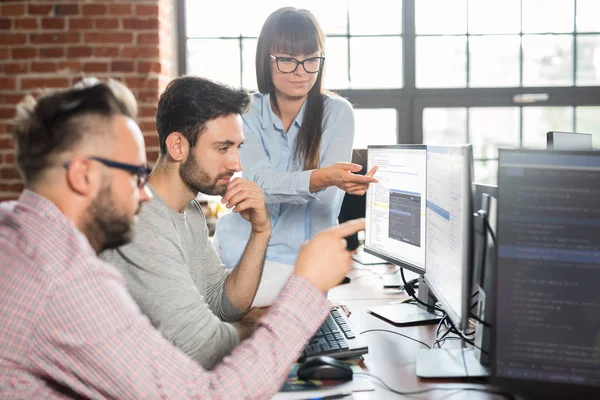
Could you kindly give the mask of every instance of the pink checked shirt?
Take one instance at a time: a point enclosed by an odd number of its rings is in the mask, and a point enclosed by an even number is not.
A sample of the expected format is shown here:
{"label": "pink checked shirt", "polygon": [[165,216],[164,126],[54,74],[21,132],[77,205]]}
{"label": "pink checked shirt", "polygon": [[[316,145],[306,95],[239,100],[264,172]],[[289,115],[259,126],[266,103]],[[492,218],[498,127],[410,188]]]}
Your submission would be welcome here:
{"label": "pink checked shirt", "polygon": [[260,323],[254,335],[242,343],[212,371],[204,370],[163,338],[142,314],[127,292],[122,277],[115,268],[99,260],[85,236],[49,200],[25,189],[18,202],[0,203],[0,399],[72,398],[181,399],[193,398],[234,399],[243,398],[266,399],[277,391],[304,345],[324,319],[328,311],[328,301],[308,281],[296,276],[291,277],[280,297]]}

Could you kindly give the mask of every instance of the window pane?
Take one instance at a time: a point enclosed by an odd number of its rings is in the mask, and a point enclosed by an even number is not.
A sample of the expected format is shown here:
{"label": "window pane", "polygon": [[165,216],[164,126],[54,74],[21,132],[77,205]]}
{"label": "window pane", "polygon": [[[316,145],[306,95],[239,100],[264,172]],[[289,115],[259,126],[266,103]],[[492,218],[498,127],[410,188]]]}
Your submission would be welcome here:
{"label": "window pane", "polygon": [[523,33],[550,33],[573,32],[574,24],[574,0],[551,0],[551,6],[549,0],[522,0],[522,5]]}
{"label": "window pane", "polygon": [[523,147],[542,148],[546,148],[546,134],[550,131],[562,131],[571,132],[573,128],[573,107],[523,107]]}
{"label": "window pane", "polygon": [[523,86],[564,86],[573,84],[573,48],[573,36],[569,35],[525,35],[523,38]]}
{"label": "window pane", "polygon": [[518,107],[505,107],[483,108],[478,107],[469,109],[469,125],[470,141],[473,146],[473,150],[474,158],[498,158],[498,147],[519,147],[519,139],[520,116]]}
{"label": "window pane", "polygon": [[349,88],[348,71],[348,39],[344,38],[336,38],[326,37],[325,48],[326,60],[324,66],[324,86],[329,89],[345,89]]}
{"label": "window pane", "polygon": [[492,184],[497,185],[497,174],[498,162],[495,160],[486,160],[484,161],[475,161],[474,164],[475,171],[474,172],[474,178],[476,183]]}
{"label": "window pane", "polygon": [[402,37],[363,37],[363,38],[350,38],[351,70],[351,88],[399,88],[403,86],[402,42]]}
{"label": "window pane", "polygon": [[577,0],[577,6],[576,27],[577,31],[582,32],[598,32],[600,29],[598,19],[599,14],[600,16],[600,2],[597,0]]}
{"label": "window pane", "polygon": [[576,107],[576,132],[585,133],[593,133],[593,145],[595,149],[600,148],[600,107],[596,106],[585,106],[583,107]]}
{"label": "window pane", "polygon": [[244,39],[242,42],[242,85],[245,89],[252,90],[257,90],[256,65],[255,59],[256,55],[257,39]]}
{"label": "window pane", "polygon": [[329,0],[325,1],[319,0],[303,0],[301,1],[296,1],[295,6],[302,9],[308,9],[314,14],[326,35],[337,34],[348,34],[348,25],[347,21],[348,15],[348,0]]}
{"label": "window pane", "polygon": [[241,86],[240,77],[240,59],[239,40],[235,39],[189,39],[187,42],[187,73],[201,76],[237,87]]}
{"label": "window pane", "polygon": [[[233,36],[239,36],[240,32],[240,27],[244,20],[243,16],[248,15],[242,12],[231,12],[231,4],[225,1],[219,2],[208,2],[193,0],[186,0],[186,25],[187,37],[210,37]],[[223,23],[225,20],[216,16],[226,16],[227,23]],[[240,3],[235,5],[243,7],[244,3]]]}
{"label": "window pane", "polygon": [[467,112],[466,108],[425,108],[423,111],[423,143],[429,145],[452,145],[465,144],[467,141],[466,127],[467,129]]}
{"label": "window pane", "polygon": [[417,37],[416,42],[416,87],[423,88],[466,87],[466,37],[439,37]]}
{"label": "window pane", "polygon": [[350,0],[350,34],[356,35],[393,34],[402,34],[402,0],[371,0],[367,1],[361,0]]}
{"label": "window pane", "polygon": [[419,0],[415,2],[415,21],[417,34],[462,34],[466,33],[467,25],[467,0]]}
{"label": "window pane", "polygon": [[469,40],[470,68],[470,87],[503,87],[519,86],[520,82],[519,76],[520,72],[520,36],[472,36]]}
{"label": "window pane", "polygon": [[353,148],[365,148],[369,145],[388,145],[397,143],[397,114],[396,109],[354,109],[355,121],[355,135]]}
{"label": "window pane", "polygon": [[469,33],[474,34],[507,33],[520,33],[520,0],[479,0],[477,1],[470,1],[468,5],[468,13]]}
{"label": "window pane", "polygon": [[600,35],[577,35],[577,71],[576,84],[582,86],[587,85],[591,86],[600,85]]}

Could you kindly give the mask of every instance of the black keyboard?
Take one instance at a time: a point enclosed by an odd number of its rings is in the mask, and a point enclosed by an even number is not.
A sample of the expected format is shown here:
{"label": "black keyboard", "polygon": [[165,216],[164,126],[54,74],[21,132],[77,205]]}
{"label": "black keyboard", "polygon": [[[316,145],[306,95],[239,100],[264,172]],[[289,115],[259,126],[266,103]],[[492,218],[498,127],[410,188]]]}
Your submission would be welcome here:
{"label": "black keyboard", "polygon": [[338,310],[333,309],[327,317],[324,323],[310,340],[306,346],[300,359],[301,362],[308,357],[323,355],[327,355],[336,358],[345,358],[365,354],[368,350],[366,346],[357,345],[356,336],[349,325],[349,321],[343,317]]}

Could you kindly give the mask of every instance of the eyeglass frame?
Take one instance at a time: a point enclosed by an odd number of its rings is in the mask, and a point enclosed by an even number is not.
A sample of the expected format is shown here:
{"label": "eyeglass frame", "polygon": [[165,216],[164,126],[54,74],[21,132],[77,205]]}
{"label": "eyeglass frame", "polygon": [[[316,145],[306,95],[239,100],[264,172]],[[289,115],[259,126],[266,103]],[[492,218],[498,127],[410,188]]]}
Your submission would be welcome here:
{"label": "eyeglass frame", "polygon": [[[145,165],[138,165],[123,163],[100,157],[92,156],[88,156],[87,159],[97,161],[110,168],[114,168],[123,170],[129,172],[133,174],[137,177],[137,185],[138,189],[143,189],[146,185],[150,174],[152,170]],[[68,168],[71,162],[72,161],[68,161],[63,164],[63,167]]]}
{"label": "eyeglass frame", "polygon": [[[301,64],[305,72],[309,74],[315,74],[321,72],[323,68],[326,57],[322,56],[318,56],[312,57],[307,58],[302,61],[296,59],[292,57],[284,56],[276,56],[269,54],[270,57],[275,60],[276,67],[280,73],[285,74],[291,74],[295,72]],[[296,62],[296,66],[293,70],[289,72],[285,72],[280,69],[279,64],[279,59],[287,58]],[[320,66],[317,71],[310,72],[306,70],[304,63],[308,60],[313,60],[317,59],[321,60]]]}

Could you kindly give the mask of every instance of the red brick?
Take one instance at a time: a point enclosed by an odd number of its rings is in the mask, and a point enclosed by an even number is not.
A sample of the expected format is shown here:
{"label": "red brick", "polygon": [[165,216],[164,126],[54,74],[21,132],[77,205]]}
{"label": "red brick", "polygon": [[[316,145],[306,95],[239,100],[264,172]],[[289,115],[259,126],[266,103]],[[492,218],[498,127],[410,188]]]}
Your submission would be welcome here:
{"label": "red brick", "polygon": [[28,47],[30,48],[15,48],[11,49],[12,57],[14,59],[27,59],[36,58],[38,53],[38,51],[36,48],[32,48]]}
{"label": "red brick", "polygon": [[5,179],[19,179],[20,175],[17,169],[13,167],[9,167],[3,166],[0,170],[0,178]]}
{"label": "red brick", "polygon": [[93,25],[89,19],[81,18],[69,18],[68,23],[69,29],[72,30],[89,30],[93,29]]}
{"label": "red brick", "polygon": [[132,15],[133,11],[133,8],[131,4],[109,4],[109,14],[119,16],[127,16]]}
{"label": "red brick", "polygon": [[141,73],[147,73],[151,72],[156,73],[160,73],[162,69],[161,64],[158,62],[138,62],[138,64],[137,71]]}
{"label": "red brick", "polygon": [[4,4],[1,8],[1,15],[4,16],[15,16],[24,15],[25,13],[25,5],[21,4]]}
{"label": "red brick", "polygon": [[[1,99],[0,103],[2,104],[6,104],[15,105],[19,103],[23,100],[24,96],[23,94],[3,94],[5,95],[0,95],[0,99]],[[0,124],[0,127],[3,127],[3,124]],[[2,131],[0,128],[0,133],[1,135]]]}
{"label": "red brick", "polygon": [[143,104],[147,103],[152,105],[156,105],[158,101],[159,97],[159,94],[155,91],[154,90],[148,91],[140,90],[135,96],[139,104]]}
{"label": "red brick", "polygon": [[10,52],[8,48],[4,48],[0,47],[0,60],[5,60],[9,58],[10,56]]}
{"label": "red brick", "polygon": [[41,59],[42,58],[60,58],[64,57],[64,48],[54,47],[50,47],[52,48],[40,48],[39,50]]}
{"label": "red brick", "polygon": [[15,90],[16,88],[16,79],[11,77],[9,78],[0,77],[0,90]]}
{"label": "red brick", "polygon": [[55,15],[59,16],[70,15],[78,15],[79,13],[79,5],[77,4],[58,4],[56,5],[55,6]]}
{"label": "red brick", "polygon": [[39,25],[38,20],[34,18],[18,18],[20,19],[15,19],[15,25],[16,29],[22,30],[27,29],[31,30],[34,29],[38,29]]}
{"label": "red brick", "polygon": [[156,123],[154,122],[140,122],[138,125],[143,132],[156,132]]}
{"label": "red brick", "polygon": [[87,62],[83,64],[83,71],[89,73],[98,73],[107,72],[108,70],[108,64],[104,62]]}
{"label": "red brick", "polygon": [[56,63],[50,62],[33,62],[31,65],[31,71],[34,72],[45,73],[56,72]]}
{"label": "red brick", "polygon": [[118,29],[119,27],[119,20],[114,18],[111,19],[107,18],[99,18],[94,21],[94,22],[96,29]]}
{"label": "red brick", "polygon": [[[153,147],[158,148],[159,144],[159,139],[157,135],[150,135],[148,136],[144,136],[144,139],[146,147]],[[154,109],[154,114],[156,111],[156,106]]]}
{"label": "red brick", "polygon": [[28,6],[28,13],[31,15],[50,15],[50,14],[52,10],[52,5],[35,4],[31,4],[29,5]]}
{"label": "red brick", "polygon": [[45,29],[51,29],[64,30],[66,25],[65,20],[65,18],[43,18],[42,21],[42,27]]}
{"label": "red brick", "polygon": [[157,33],[139,33],[138,36],[137,43],[140,44],[159,44],[159,34]]}
{"label": "red brick", "polygon": [[119,57],[120,53],[120,49],[117,47],[99,47],[93,49],[93,53],[95,57]]}
{"label": "red brick", "polygon": [[155,47],[125,47],[122,52],[122,56],[125,58],[150,58],[154,59],[159,57],[159,49]]}
{"label": "red brick", "polygon": [[88,47],[78,46],[74,47],[71,47],[67,48],[67,58],[73,58],[90,57],[92,54],[92,48]]}
{"label": "red brick", "polygon": [[137,88],[158,89],[159,87],[159,83],[158,79],[154,78],[148,78],[126,77],[125,80],[126,85],[131,88]]}
{"label": "red brick", "polygon": [[5,154],[4,159],[5,157],[5,162],[8,164],[14,164],[15,160],[14,154],[10,153],[9,154]]}
{"label": "red brick", "polygon": [[3,73],[10,75],[26,73],[28,72],[28,64],[26,63],[7,63],[2,66]]}
{"label": "red brick", "polygon": [[137,5],[135,15],[142,16],[158,16],[159,14],[159,9],[157,5]]}
{"label": "red brick", "polygon": [[144,117],[155,117],[156,115],[156,107],[140,107],[138,116],[143,118]]}
{"label": "red brick", "polygon": [[72,73],[81,72],[83,68],[81,62],[75,61],[65,61],[63,62],[59,62],[57,65],[57,69],[59,72],[63,72]]}
{"label": "red brick", "polygon": [[158,19],[146,19],[133,18],[129,19],[123,19],[124,29],[141,30],[157,30],[159,27]]}
{"label": "red brick", "polygon": [[63,88],[69,86],[69,80],[66,78],[25,78],[21,80],[21,89],[26,90],[30,89],[45,88],[43,87],[52,88]]}
{"label": "red brick", "polygon": [[5,107],[0,107],[0,119],[11,119],[15,117],[15,111],[14,107],[9,107],[11,108]]}
{"label": "red brick", "polygon": [[0,35],[0,45],[14,45],[25,44],[27,40],[27,35],[23,33],[4,33]]}
{"label": "red brick", "polygon": [[41,44],[62,43],[60,44],[69,43],[79,43],[81,40],[81,34],[77,32],[71,32],[67,33],[56,33],[30,34],[30,39],[32,43],[37,44]]}
{"label": "red brick", "polygon": [[0,30],[10,30],[12,26],[12,20],[8,18],[0,18]]}
{"label": "red brick", "polygon": [[84,42],[89,43],[132,43],[133,39],[133,34],[130,32],[118,32],[105,33],[89,32],[85,34]]}
{"label": "red brick", "polygon": [[24,187],[23,183],[15,183],[10,185],[9,190],[13,192],[20,193],[22,190],[23,192]]}
{"label": "red brick", "polygon": [[114,72],[134,72],[135,68],[134,61],[114,61],[112,62],[111,63],[111,71]]}
{"label": "red brick", "polygon": [[158,159],[159,151],[157,150],[153,151],[147,151],[146,153],[148,162],[154,162]]}
{"label": "red brick", "polygon": [[84,16],[99,15],[104,15],[107,13],[107,9],[106,5],[102,4],[87,4],[83,5],[82,10]]}

